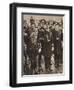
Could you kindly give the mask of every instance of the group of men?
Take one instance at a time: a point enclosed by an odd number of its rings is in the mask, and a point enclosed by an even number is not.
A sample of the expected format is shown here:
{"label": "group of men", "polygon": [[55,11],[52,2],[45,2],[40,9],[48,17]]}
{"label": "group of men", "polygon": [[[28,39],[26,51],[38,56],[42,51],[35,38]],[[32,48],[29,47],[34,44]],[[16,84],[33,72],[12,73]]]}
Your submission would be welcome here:
{"label": "group of men", "polygon": [[[29,75],[38,74],[44,73],[42,74],[51,73],[52,71],[51,66],[53,63],[56,69],[60,66],[58,65],[62,65],[63,63],[63,23],[61,19],[61,22],[59,22],[51,20],[47,21],[44,19],[40,19],[37,24],[35,20],[31,15],[29,22],[29,23],[25,20],[23,20],[23,67],[22,71],[23,69],[23,74]],[[50,58],[54,58],[54,62],[52,59]]]}

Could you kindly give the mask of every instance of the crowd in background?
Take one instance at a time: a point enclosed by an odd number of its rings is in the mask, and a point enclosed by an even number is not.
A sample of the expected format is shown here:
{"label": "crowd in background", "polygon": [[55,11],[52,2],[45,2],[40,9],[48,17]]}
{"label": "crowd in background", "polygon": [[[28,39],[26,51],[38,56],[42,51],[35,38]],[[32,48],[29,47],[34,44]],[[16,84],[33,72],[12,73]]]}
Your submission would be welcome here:
{"label": "crowd in background", "polygon": [[[23,52],[23,60],[22,65],[23,63],[22,68],[22,74],[25,75],[43,74],[47,74],[46,73],[48,74],[53,72],[54,73],[58,73],[59,70],[59,67],[63,65],[63,21],[61,18],[60,22],[52,20],[48,20],[48,21],[44,19],[40,19],[37,24],[35,20],[31,15],[29,22],[26,21],[28,20],[23,20],[23,46],[22,44],[23,48],[22,50]],[[62,69],[61,71],[59,73],[62,73]]]}

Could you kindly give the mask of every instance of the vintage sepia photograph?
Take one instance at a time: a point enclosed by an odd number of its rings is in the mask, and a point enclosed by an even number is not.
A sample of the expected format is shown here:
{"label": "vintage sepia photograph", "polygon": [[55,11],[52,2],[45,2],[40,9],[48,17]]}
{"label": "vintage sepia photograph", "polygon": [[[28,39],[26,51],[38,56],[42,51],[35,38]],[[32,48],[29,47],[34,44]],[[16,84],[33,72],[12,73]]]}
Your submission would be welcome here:
{"label": "vintage sepia photograph", "polygon": [[64,15],[46,15],[40,14],[42,15],[38,14],[28,14],[22,13],[22,75],[27,75],[44,74],[56,74],[61,73],[59,74],[63,73],[63,19]]}

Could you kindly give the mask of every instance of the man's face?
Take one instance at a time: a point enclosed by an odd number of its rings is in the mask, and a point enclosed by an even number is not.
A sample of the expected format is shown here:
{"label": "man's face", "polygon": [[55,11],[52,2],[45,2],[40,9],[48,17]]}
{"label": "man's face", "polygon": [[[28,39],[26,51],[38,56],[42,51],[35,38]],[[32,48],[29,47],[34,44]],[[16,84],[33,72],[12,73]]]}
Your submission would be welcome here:
{"label": "man's face", "polygon": [[44,29],[39,30],[43,32],[44,32]]}
{"label": "man's face", "polygon": [[34,30],[35,26],[35,25],[33,24],[31,25]]}
{"label": "man's face", "polygon": [[40,24],[41,24],[41,27],[44,27],[45,24],[43,20]]}
{"label": "man's face", "polygon": [[59,25],[57,25],[59,24],[55,25],[55,30],[58,31],[59,31]]}

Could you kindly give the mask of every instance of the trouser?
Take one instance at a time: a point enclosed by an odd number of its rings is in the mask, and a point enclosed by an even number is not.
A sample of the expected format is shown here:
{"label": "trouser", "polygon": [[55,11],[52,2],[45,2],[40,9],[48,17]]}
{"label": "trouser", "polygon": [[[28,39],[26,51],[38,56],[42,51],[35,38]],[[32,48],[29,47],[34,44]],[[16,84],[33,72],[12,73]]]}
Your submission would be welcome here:
{"label": "trouser", "polygon": [[50,60],[51,58],[47,56],[45,56],[45,69],[46,69],[50,68],[50,64],[51,64]]}

